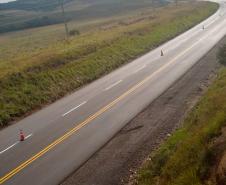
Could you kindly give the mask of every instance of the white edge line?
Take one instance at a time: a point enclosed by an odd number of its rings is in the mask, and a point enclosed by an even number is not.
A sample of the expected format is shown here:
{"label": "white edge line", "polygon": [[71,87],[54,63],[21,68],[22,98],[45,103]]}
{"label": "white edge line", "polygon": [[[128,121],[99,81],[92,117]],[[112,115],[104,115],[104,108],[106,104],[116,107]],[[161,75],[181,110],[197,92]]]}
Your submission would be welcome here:
{"label": "white edge line", "polygon": [[106,88],[103,90],[107,91],[114,87],[123,81],[121,80],[118,81]]}
{"label": "white edge line", "polygon": [[19,142],[18,140],[17,142],[3,150],[3,151],[0,152],[0,154],[2,154],[10,149],[16,145],[20,143]]}
{"label": "white edge line", "polygon": [[215,24],[215,20],[206,25],[204,25],[204,28],[209,28],[209,26],[213,24],[214,22]]}
{"label": "white edge line", "polygon": [[213,20],[208,24],[205,26],[204,27],[208,28],[208,27],[217,21],[218,17],[215,17],[214,20]]}
{"label": "white edge line", "polygon": [[87,101],[85,101],[83,102],[77,106],[73,108],[67,112],[61,115],[64,117],[69,114],[83,105],[87,103]]}
{"label": "white edge line", "polygon": [[[183,55],[189,50],[191,49],[201,41],[205,39],[207,37],[212,33],[217,30],[215,27],[214,31],[213,31],[205,36],[205,37],[200,38],[198,41],[193,44],[188,48],[174,58],[175,59],[171,61],[173,61]],[[65,116],[71,112],[78,108],[86,103],[86,101],[84,102],[72,109],[66,113],[61,116]],[[4,150],[0,152],[0,154],[4,153],[5,152],[13,147],[19,143],[19,141],[17,141],[17,142],[10,146]],[[119,81],[113,84],[107,88],[105,89],[109,89],[115,86],[121,82],[123,81],[121,80],[119,80]],[[169,62],[171,63],[168,63],[164,66],[162,67],[165,67],[171,64],[173,62]],[[26,137],[30,136],[29,137],[33,134],[31,134]],[[162,69],[161,67],[160,69]]]}
{"label": "white edge line", "polygon": [[29,135],[24,138],[27,139],[33,135],[34,134],[29,134]]}
{"label": "white edge line", "polygon": [[[1,150],[0,154],[2,154],[10,149],[21,142],[18,141],[16,142],[2,151]],[[30,137],[34,134],[29,134],[29,135],[24,138],[26,139],[30,138]]]}

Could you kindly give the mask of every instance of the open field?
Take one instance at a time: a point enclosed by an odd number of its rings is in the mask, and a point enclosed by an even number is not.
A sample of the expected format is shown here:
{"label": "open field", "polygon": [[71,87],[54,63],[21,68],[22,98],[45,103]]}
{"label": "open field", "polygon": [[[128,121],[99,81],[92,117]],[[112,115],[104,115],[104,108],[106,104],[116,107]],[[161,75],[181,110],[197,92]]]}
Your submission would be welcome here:
{"label": "open field", "polygon": [[[57,24],[55,25],[48,26],[37,28],[24,30],[22,31],[14,32],[0,35],[0,43],[1,41],[0,50],[1,54],[0,59],[0,65],[10,60],[21,56],[26,57],[30,57],[36,55],[36,53],[42,52],[42,50],[46,50],[49,46],[53,47],[54,43],[60,45],[60,47],[64,47],[65,41],[65,32],[63,24]],[[83,21],[73,21],[68,23],[69,30],[79,30],[81,34],[85,37],[91,32],[92,33],[100,31],[105,31],[105,33],[112,28],[120,27],[124,27],[124,30],[127,31],[126,25],[134,23],[139,22],[146,20],[147,21],[152,15],[152,7],[148,7],[146,8],[142,8],[135,10],[131,12],[125,12],[122,14],[115,14],[114,16],[104,17]],[[65,45],[67,48],[68,44]],[[74,38],[71,39],[74,40]]]}
{"label": "open field", "polygon": [[3,54],[0,59],[0,123],[2,126],[32,110],[40,108],[41,106],[56,100],[68,93],[104,75],[144,53],[190,28],[204,19],[216,11],[218,5],[214,3],[200,2],[195,2],[191,3],[182,3],[177,7],[170,5],[166,7],[160,8],[154,12],[147,10],[138,16],[128,17],[106,24],[100,24],[91,31],[85,32],[77,37],[71,38],[69,42],[55,40],[50,45],[48,38],[56,38],[53,34],[48,36],[48,29],[36,29],[34,35],[29,33],[33,33],[33,30],[19,33],[19,35],[11,33],[0,37],[0,39],[4,44],[0,46],[0,50]]}
{"label": "open field", "polygon": [[[220,71],[215,81],[198,103],[189,114],[184,123],[182,128],[178,130],[156,151],[151,154],[151,161],[147,162],[139,172],[137,184],[148,185],[188,185],[192,184],[199,185],[214,185],[218,184],[221,185],[225,184],[226,180],[225,172],[226,168],[226,144],[226,132],[225,128],[226,124],[226,100],[225,96],[226,92],[226,69],[224,66]],[[226,65],[226,45],[219,51],[219,59],[222,64]]]}
{"label": "open field", "polygon": [[[58,0],[20,0],[5,4],[0,4],[0,33],[3,33],[11,31],[27,29],[28,28],[32,28],[49,25],[52,25],[63,22],[63,19],[61,11],[60,4]],[[111,17],[117,14],[123,14],[139,9],[152,6],[158,7],[169,3],[163,0],[159,1],[141,0],[92,0],[94,1],[86,0],[81,1],[79,0],[64,0],[65,8],[65,17],[67,21],[73,21],[77,22],[98,19],[104,17]]]}

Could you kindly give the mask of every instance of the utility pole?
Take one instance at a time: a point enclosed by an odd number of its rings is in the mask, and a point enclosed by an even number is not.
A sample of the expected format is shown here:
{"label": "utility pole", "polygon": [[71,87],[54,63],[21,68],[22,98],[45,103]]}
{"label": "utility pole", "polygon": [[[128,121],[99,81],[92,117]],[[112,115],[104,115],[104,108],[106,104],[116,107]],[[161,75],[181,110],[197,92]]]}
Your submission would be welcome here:
{"label": "utility pole", "polygon": [[65,28],[66,36],[67,40],[69,38],[69,34],[68,27],[65,15],[64,4],[64,0],[59,0],[59,1],[61,8],[63,19],[64,24]]}
{"label": "utility pole", "polygon": [[153,14],[155,11],[155,0],[153,0],[151,1],[152,7]]}

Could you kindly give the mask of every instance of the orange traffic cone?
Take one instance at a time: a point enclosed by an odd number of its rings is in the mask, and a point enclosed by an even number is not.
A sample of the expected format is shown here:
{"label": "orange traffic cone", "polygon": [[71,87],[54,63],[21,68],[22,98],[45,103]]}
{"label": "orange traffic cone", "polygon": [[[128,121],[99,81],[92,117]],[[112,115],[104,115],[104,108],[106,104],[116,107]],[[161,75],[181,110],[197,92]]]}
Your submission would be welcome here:
{"label": "orange traffic cone", "polygon": [[161,56],[164,56],[164,54],[162,50],[161,51]]}
{"label": "orange traffic cone", "polygon": [[24,141],[25,139],[24,135],[22,130],[20,130],[20,141]]}

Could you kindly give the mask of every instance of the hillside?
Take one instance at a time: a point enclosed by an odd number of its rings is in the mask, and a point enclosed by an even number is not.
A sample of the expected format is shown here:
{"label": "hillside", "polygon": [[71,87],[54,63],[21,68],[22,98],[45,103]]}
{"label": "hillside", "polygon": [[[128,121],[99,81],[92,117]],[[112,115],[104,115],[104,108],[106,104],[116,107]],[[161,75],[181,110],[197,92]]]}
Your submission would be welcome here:
{"label": "hillside", "polygon": [[[110,19],[104,18],[89,22],[86,26],[87,31],[81,31],[84,27],[84,22],[79,29],[81,34],[70,38],[66,43],[62,25],[55,25],[18,32],[0,35],[0,50],[1,54],[0,59],[0,125],[4,126],[16,119],[42,107],[47,104],[53,102],[67,94],[129,62],[190,28],[212,14],[217,10],[218,5],[214,3],[202,2],[194,2],[192,3],[182,3],[177,6],[171,4],[160,8],[156,8],[154,14],[152,7],[148,7],[144,10],[131,14],[113,17]],[[79,28],[77,23],[75,29]],[[70,27],[72,28],[71,22]]]}
{"label": "hillside", "polygon": [[163,143],[159,149],[151,153],[148,160],[138,174],[137,177],[138,182],[133,184],[140,185],[191,185],[189,184],[198,185],[226,185],[226,96],[225,98],[226,90],[226,44],[223,45],[218,53],[218,61],[222,64],[221,68],[217,74],[216,79],[196,105],[190,112],[184,121],[182,128],[180,128],[169,137],[167,141]]}
{"label": "hillside", "polygon": [[[58,0],[19,0],[17,1],[8,3],[0,4],[0,33],[37,27],[55,24],[64,22],[63,20]],[[135,10],[149,6],[153,6],[152,1],[146,0],[82,0],[64,0],[66,15],[66,19],[69,21],[81,21],[100,18],[103,17],[108,17],[119,14]],[[153,2],[155,6],[160,6],[167,3],[163,0]]]}

